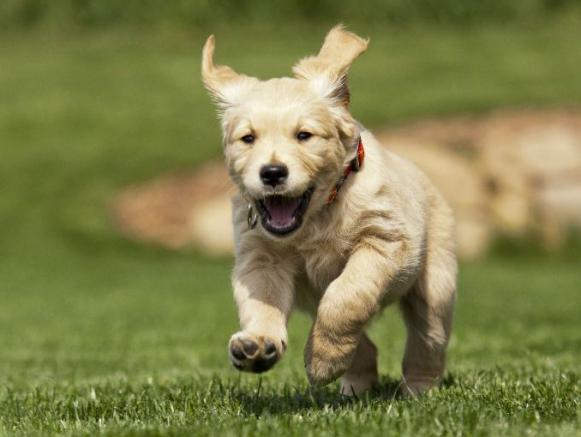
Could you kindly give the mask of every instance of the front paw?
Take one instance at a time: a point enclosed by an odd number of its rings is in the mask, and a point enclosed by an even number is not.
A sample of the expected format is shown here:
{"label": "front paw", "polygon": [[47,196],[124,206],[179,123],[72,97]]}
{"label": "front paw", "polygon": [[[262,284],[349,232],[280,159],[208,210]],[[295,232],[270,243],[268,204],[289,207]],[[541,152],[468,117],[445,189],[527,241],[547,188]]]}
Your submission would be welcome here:
{"label": "front paw", "polygon": [[261,373],[266,371],[273,367],[280,358],[286,349],[286,343],[282,340],[277,340],[273,338],[243,332],[239,332],[232,336],[229,343],[229,354],[231,362],[238,370],[256,373]]}
{"label": "front paw", "polygon": [[307,342],[304,355],[307,377],[311,385],[325,385],[331,382],[340,376],[350,367],[358,342],[358,337],[349,335],[340,337],[335,337],[321,330],[315,324]]}

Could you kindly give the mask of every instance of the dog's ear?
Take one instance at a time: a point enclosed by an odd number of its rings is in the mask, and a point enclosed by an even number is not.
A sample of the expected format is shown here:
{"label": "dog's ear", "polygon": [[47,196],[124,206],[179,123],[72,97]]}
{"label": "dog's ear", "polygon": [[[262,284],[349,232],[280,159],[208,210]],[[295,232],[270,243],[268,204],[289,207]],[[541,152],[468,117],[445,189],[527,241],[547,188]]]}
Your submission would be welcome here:
{"label": "dog's ear", "polygon": [[215,37],[210,34],[203,48],[201,68],[202,78],[204,85],[220,109],[225,109],[232,105],[236,104],[247,90],[253,86],[258,80],[254,78],[240,74],[236,72],[228,66],[218,65],[214,64]]}
{"label": "dog's ear", "polygon": [[367,49],[368,41],[350,32],[346,31],[342,25],[336,25],[327,35],[323,45],[318,55],[305,58],[298,62],[293,68],[295,77],[311,81],[319,93],[326,97],[333,98],[346,107],[349,103],[349,91],[347,81],[347,74],[350,66],[355,59]]}

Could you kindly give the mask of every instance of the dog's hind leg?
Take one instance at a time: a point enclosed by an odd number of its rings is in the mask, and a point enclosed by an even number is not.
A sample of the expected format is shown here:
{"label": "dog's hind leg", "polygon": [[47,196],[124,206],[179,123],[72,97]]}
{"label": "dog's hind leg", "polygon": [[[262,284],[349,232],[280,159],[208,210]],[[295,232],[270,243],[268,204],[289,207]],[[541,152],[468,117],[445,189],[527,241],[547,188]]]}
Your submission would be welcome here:
{"label": "dog's hind leg", "polygon": [[409,396],[417,395],[440,383],[445,369],[446,351],[447,344],[450,337],[456,290],[456,259],[452,251],[440,249],[429,253],[425,270],[414,287],[401,301],[401,307],[407,329],[407,340],[405,353],[403,361],[403,394]]}
{"label": "dog's hind leg", "polygon": [[377,357],[377,348],[365,333],[363,333],[350,367],[341,378],[341,394],[348,396],[357,396],[373,388],[378,382]]}

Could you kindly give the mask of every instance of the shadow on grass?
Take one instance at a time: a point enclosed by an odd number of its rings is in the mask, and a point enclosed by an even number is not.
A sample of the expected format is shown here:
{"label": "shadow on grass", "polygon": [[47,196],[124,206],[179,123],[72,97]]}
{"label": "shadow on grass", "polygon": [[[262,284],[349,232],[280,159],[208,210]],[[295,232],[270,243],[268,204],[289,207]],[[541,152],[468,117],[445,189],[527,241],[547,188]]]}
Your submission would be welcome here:
{"label": "shadow on grass", "polygon": [[[325,387],[312,387],[300,388],[285,384],[283,388],[274,392],[262,392],[262,379],[253,394],[241,388],[235,396],[243,410],[246,414],[255,416],[291,414],[303,411],[314,411],[326,409],[361,408],[365,408],[371,404],[401,402],[409,402],[410,400],[402,397],[400,390],[401,380],[384,376],[374,390],[359,397],[351,397],[340,394],[337,384]],[[440,387],[446,389],[455,385],[456,381],[454,375],[447,375]]]}
{"label": "shadow on grass", "polygon": [[[352,397],[339,394],[337,383],[327,387],[311,387],[301,388],[285,385],[282,389],[275,392],[262,392],[260,382],[254,393],[242,390],[238,391],[236,397],[245,413],[253,416],[291,414],[303,411],[314,411],[326,409],[363,408],[371,404],[406,401],[400,395],[401,380],[386,377],[381,379],[380,383],[374,390],[359,397]],[[448,386],[454,383],[452,378],[447,378],[443,385]]]}

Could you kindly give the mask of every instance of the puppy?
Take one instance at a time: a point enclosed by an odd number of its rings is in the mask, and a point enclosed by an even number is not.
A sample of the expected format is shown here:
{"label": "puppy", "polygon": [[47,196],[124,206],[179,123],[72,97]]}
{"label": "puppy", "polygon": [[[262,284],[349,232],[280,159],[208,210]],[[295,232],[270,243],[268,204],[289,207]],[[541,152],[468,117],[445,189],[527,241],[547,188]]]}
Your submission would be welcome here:
{"label": "puppy", "polygon": [[202,79],[219,110],[226,162],[231,177],[240,192],[232,199],[236,258],[232,281],[242,329],[229,340],[230,359],[238,370],[260,373],[272,368],[287,349],[287,321],[294,306],[306,311],[314,318],[304,353],[307,377],[311,384],[325,385],[341,376],[341,392],[353,396],[372,388],[377,381],[377,349],[364,331],[372,318],[388,304],[399,302],[407,329],[407,341],[403,365],[403,388],[408,395],[420,394],[442,380],[455,300],[457,263],[455,255],[452,212],[440,194],[416,167],[383,147],[350,115],[347,73],[352,62],[367,49],[368,42],[338,25],[329,32],[319,53],[301,60],[293,68],[294,78],[277,78],[264,81],[237,73],[227,66],[213,64],[214,36],[209,37],[203,49]]}

